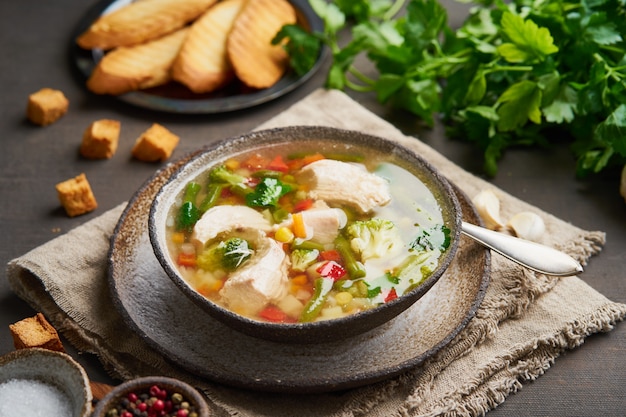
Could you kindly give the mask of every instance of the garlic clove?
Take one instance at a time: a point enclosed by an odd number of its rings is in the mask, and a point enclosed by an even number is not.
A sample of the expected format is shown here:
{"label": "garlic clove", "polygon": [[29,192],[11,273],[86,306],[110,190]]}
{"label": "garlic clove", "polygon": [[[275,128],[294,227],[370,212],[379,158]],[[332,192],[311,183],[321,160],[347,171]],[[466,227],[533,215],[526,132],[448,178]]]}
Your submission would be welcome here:
{"label": "garlic clove", "polygon": [[507,226],[513,233],[516,236],[527,240],[536,241],[542,236],[545,231],[545,225],[543,219],[538,215],[532,212],[521,212],[516,214],[508,221]]}
{"label": "garlic clove", "polygon": [[493,230],[500,230],[504,225],[500,218],[500,203],[499,199],[493,190],[488,189],[482,191],[474,197],[472,201],[484,223],[486,228]]}

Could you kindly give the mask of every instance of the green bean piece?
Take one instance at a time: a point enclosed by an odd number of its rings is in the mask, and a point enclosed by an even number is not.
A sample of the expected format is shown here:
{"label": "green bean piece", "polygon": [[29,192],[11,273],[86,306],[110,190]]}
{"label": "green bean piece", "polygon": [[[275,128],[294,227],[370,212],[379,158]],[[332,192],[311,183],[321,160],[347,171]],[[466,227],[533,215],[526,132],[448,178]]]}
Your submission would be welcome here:
{"label": "green bean piece", "polygon": [[314,284],[314,294],[305,307],[300,317],[300,322],[310,322],[316,319],[320,314],[330,291],[332,290],[334,282],[332,278],[317,278]]}
{"label": "green bean piece", "polygon": [[193,227],[200,217],[200,213],[198,209],[194,203],[190,201],[186,201],[180,208],[177,218],[177,230],[181,231],[185,231],[189,232]]}
{"label": "green bean piece", "polygon": [[280,179],[283,174],[282,172],[273,170],[266,169],[262,169],[256,171],[251,174],[252,177],[259,178],[269,178]]}
{"label": "green bean piece", "polygon": [[348,240],[340,233],[335,240],[335,247],[342,257],[346,268],[351,278],[355,279],[364,277],[366,274],[366,270],[364,266],[361,262],[357,261],[354,253]]}
{"label": "green bean piece", "polygon": [[198,194],[201,189],[201,185],[198,183],[193,181],[188,183],[186,187],[185,192],[183,199],[183,202],[191,202],[195,204],[196,203],[196,199]]}
{"label": "green bean piece", "polygon": [[199,209],[200,212],[203,213],[205,212],[215,205],[217,201],[220,196],[224,186],[223,184],[216,184],[210,183],[207,187],[207,193],[205,197],[200,204]]}
{"label": "green bean piece", "polygon": [[315,242],[298,238],[296,238],[291,245],[292,249],[296,249],[315,250],[321,251],[324,250],[324,245],[320,243]]}

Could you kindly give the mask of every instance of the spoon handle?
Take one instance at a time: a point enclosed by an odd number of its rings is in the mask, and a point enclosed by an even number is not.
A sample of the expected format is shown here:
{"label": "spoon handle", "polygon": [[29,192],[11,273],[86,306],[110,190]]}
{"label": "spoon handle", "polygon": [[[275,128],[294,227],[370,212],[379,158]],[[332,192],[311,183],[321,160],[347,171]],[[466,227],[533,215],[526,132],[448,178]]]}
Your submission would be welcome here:
{"label": "spoon handle", "polygon": [[575,275],[583,271],[582,266],[574,259],[568,255],[553,248],[530,241],[497,232],[475,225],[464,222],[462,224],[462,233],[472,238],[487,247],[515,262],[530,269],[547,275],[558,276],[568,276]]}

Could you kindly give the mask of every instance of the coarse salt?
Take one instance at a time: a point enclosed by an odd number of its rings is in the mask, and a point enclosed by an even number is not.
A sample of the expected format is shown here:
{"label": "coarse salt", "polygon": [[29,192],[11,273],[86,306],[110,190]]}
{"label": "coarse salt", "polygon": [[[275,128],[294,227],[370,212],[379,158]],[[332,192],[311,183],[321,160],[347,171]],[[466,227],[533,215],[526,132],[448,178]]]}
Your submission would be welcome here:
{"label": "coarse salt", "polygon": [[38,380],[18,379],[10,379],[0,384],[0,417],[24,416],[35,417],[67,417],[72,415],[69,399],[60,389],[54,386]]}

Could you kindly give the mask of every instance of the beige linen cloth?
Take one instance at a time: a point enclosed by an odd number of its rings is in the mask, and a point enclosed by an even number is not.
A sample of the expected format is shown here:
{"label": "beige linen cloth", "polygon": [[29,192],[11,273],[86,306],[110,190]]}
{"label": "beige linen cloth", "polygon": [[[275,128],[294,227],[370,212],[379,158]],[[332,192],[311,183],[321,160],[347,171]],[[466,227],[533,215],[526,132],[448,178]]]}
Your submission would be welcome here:
{"label": "beige linen cloth", "polygon": [[[123,379],[152,374],[164,374],[184,379],[203,389],[215,416],[433,416],[437,415],[464,416],[482,415],[502,402],[525,382],[539,377],[564,350],[578,347],[589,334],[609,331],[626,316],[626,305],[613,303],[576,277],[551,278],[526,271],[498,255],[493,254],[491,281],[482,304],[473,320],[449,345],[424,364],[397,377],[370,386],[329,394],[299,395],[252,393],[198,380],[181,369],[176,369],[125,326],[119,314],[113,309],[106,283],[106,259],[109,240],[124,204],[10,262],[8,266],[8,279],[14,291],[46,316],[80,350],[95,353],[112,375]],[[472,197],[482,190],[493,187],[488,183],[464,171],[418,140],[408,137],[340,92],[320,89],[258,128],[292,125],[321,125],[358,130],[395,140],[417,151]],[[584,265],[588,258],[599,253],[606,237],[603,232],[582,230],[495,188],[501,200],[503,219],[524,210],[534,211],[544,218],[547,229],[543,242],[570,254]]]}

